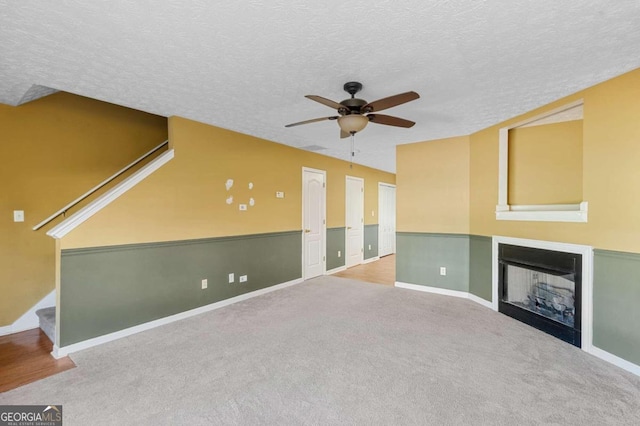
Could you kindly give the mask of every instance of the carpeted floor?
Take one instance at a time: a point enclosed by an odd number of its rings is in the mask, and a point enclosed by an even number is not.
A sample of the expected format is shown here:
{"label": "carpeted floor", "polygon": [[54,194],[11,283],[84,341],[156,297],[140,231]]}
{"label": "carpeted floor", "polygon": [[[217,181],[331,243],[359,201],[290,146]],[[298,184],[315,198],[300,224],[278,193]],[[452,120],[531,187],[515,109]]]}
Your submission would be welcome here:
{"label": "carpeted floor", "polygon": [[640,378],[505,316],[466,300],[330,277],[321,278],[71,355],[77,368],[0,395],[0,404],[63,404],[64,425],[129,424],[204,424],[295,424],[314,425],[343,424],[426,425],[485,424],[500,425],[561,424],[602,425],[639,424],[640,414]]}

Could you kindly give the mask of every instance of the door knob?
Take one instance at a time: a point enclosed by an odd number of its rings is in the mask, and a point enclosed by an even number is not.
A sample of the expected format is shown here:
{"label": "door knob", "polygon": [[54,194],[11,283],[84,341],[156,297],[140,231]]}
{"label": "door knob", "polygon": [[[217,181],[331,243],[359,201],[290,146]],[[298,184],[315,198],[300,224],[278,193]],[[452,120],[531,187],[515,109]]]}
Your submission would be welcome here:
{"label": "door knob", "polygon": [[352,227],[348,226],[350,227],[347,227],[348,230],[352,229]]}
{"label": "door knob", "polygon": [[304,231],[305,233],[309,233],[312,231],[309,229],[305,229]]}

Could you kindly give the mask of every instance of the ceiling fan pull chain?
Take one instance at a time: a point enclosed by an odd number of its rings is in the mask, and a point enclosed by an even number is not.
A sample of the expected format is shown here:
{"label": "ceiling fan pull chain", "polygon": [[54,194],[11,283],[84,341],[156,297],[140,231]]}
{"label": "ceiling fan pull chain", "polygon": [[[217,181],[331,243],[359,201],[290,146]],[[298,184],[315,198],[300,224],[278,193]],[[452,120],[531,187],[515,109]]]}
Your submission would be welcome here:
{"label": "ceiling fan pull chain", "polygon": [[355,133],[354,131],[352,134],[351,132],[351,154],[350,169],[354,168],[353,167],[353,159],[355,155],[354,147]]}

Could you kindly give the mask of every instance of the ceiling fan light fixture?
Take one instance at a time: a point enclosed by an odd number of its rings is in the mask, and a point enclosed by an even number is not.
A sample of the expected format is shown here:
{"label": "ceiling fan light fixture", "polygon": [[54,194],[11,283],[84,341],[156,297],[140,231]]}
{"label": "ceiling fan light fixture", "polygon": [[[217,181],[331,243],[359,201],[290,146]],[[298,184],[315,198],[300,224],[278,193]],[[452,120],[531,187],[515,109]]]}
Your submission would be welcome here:
{"label": "ceiling fan light fixture", "polygon": [[337,119],[339,125],[342,131],[352,134],[356,133],[364,129],[370,120],[365,116],[358,114],[351,114],[342,116]]}

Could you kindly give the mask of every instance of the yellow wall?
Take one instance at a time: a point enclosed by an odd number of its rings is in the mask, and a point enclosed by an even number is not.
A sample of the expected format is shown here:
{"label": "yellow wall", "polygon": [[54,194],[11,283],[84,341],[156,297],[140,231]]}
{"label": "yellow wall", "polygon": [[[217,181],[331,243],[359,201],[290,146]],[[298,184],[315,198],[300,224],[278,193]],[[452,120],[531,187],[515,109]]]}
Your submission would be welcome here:
{"label": "yellow wall", "polygon": [[[640,116],[640,70],[636,70],[565,98],[526,114],[471,135],[471,203],[470,229],[472,234],[489,235],[498,235],[591,245],[597,248],[640,253],[640,201],[636,195],[640,185],[640,143],[640,127],[637,123]],[[527,222],[499,221],[495,220],[495,208],[498,198],[498,128],[523,120],[582,98],[584,98],[582,188],[584,201],[589,201],[589,223]]]}
{"label": "yellow wall", "polygon": [[564,122],[512,129],[509,133],[508,160],[508,203],[518,205],[551,204],[571,204],[581,202],[583,198],[582,189],[582,168],[583,158],[582,154],[583,126],[582,120]]}
{"label": "yellow wall", "polygon": [[[640,187],[640,127],[637,123],[640,115],[640,70],[635,70],[516,118],[471,135],[470,196],[470,230],[472,234],[499,235],[592,245],[597,248],[633,252],[640,252],[640,198],[636,195]],[[498,161],[498,129],[582,98],[584,99],[582,185],[583,199],[589,203],[588,223],[523,222],[499,221],[495,220],[495,207],[497,203]]]}
{"label": "yellow wall", "polygon": [[[0,104],[0,128],[4,137],[0,146],[0,306],[0,326],[9,325],[54,288],[55,282],[54,260],[55,246],[54,240],[44,234],[49,227],[33,232],[32,227],[51,214],[168,137],[166,118],[160,117],[65,93],[56,94],[16,107]],[[25,223],[13,223],[13,210],[25,210]]]}
{"label": "yellow wall", "polygon": [[[397,151],[398,231],[466,233],[489,236],[497,235],[591,245],[597,248],[631,252],[640,252],[640,166],[640,69],[638,69],[499,124],[465,137],[398,146]],[[581,185],[582,200],[589,202],[588,223],[498,221],[495,217],[495,209],[498,202],[498,167],[499,129],[536,116],[580,99],[584,99],[584,117],[582,121],[582,161],[575,169],[581,168],[581,182],[569,184],[575,193]],[[528,165],[534,169],[539,158],[533,158]],[[468,193],[468,205],[461,197]],[[556,189],[549,188],[548,194],[556,194]],[[565,185],[559,179],[554,185]],[[468,225],[464,225],[465,213],[468,220]]]}
{"label": "yellow wall", "polygon": [[401,145],[397,146],[397,231],[404,232],[469,233],[469,136],[463,136],[420,143]]}
{"label": "yellow wall", "polygon": [[[345,175],[365,178],[365,224],[377,224],[378,196],[378,181],[395,184],[395,175],[357,165],[351,170],[347,162],[173,116],[169,121],[170,142],[175,151],[174,159],[66,236],[62,242],[62,249],[160,241],[167,241],[296,230],[301,229],[302,211],[302,167],[310,167],[327,171],[327,228],[345,225]],[[248,203],[250,197],[255,198],[255,206],[239,212],[238,203]],[[233,178],[234,184],[230,191],[225,190],[225,181]],[[285,199],[275,198],[275,191],[285,191]],[[227,205],[226,198],[233,195],[233,204]]]}

